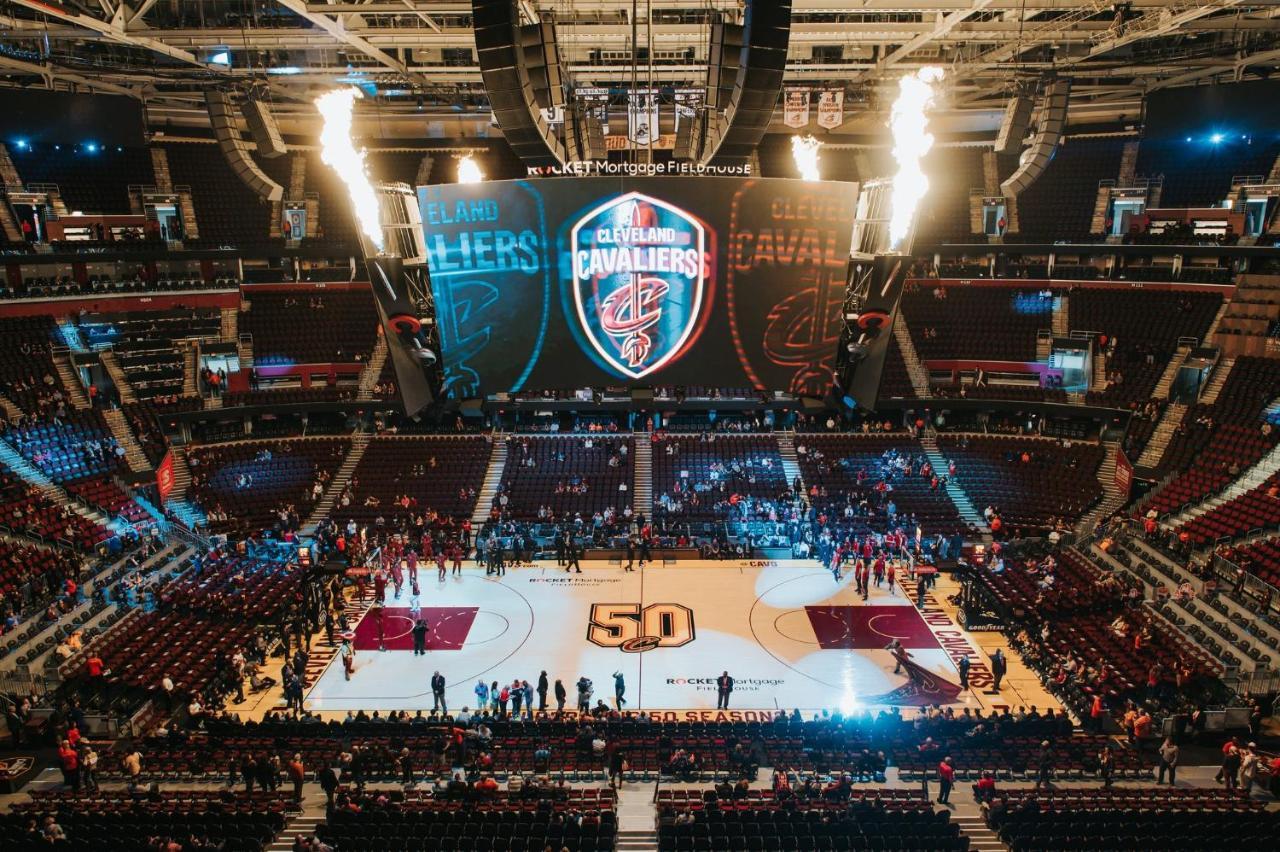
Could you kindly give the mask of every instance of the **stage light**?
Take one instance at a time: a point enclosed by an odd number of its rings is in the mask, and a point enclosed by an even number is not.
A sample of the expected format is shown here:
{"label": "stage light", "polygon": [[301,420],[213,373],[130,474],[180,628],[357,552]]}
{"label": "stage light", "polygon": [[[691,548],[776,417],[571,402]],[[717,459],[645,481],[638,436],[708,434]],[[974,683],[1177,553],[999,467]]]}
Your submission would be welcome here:
{"label": "stage light", "polygon": [[820,177],[818,152],[823,142],[811,135],[796,135],[791,138],[791,147],[796,167],[802,179],[806,181],[820,181]]}
{"label": "stage light", "polygon": [[469,154],[462,157],[458,163],[458,183],[478,183],[484,181],[484,175],[479,166]]}
{"label": "stage light", "polygon": [[1220,133],[1215,133],[1210,136],[1210,141],[1214,144],[1220,144],[1224,139],[1224,135]]}
{"label": "stage light", "polygon": [[15,147],[20,150],[27,150],[30,144],[24,139],[15,140]]}
{"label": "stage light", "polygon": [[928,122],[926,112],[933,104],[935,96],[934,84],[944,78],[944,69],[930,66],[922,68],[914,74],[904,76],[899,82],[899,94],[891,109],[890,126],[893,143],[893,155],[898,164],[898,173],[893,177],[892,210],[889,228],[890,247],[896,249],[909,234],[918,204],[928,191],[929,182],[920,165],[920,161],[932,147],[935,138],[927,131]]}
{"label": "stage light", "polygon": [[362,231],[379,252],[384,248],[384,237],[380,222],[379,205],[377,196],[367,174],[363,151],[355,148],[351,139],[353,103],[356,98],[361,97],[360,92],[351,87],[331,91],[316,99],[315,103],[324,120],[320,138],[322,161],[334,169],[347,188]]}
{"label": "stage light", "polygon": [[1189,136],[1187,136],[1185,141],[1189,143],[1193,141],[1193,137]]}
{"label": "stage light", "polygon": [[93,154],[98,152],[99,148],[98,144],[94,142],[87,142],[85,145],[85,149],[88,153]]}

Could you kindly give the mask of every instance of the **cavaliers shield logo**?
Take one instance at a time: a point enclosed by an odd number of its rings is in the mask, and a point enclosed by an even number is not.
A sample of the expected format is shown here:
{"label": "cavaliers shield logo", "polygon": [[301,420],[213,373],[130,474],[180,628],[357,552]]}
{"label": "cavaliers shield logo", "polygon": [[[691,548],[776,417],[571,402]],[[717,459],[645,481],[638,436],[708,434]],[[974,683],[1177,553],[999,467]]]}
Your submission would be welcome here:
{"label": "cavaliers shield logo", "polygon": [[640,379],[673,362],[686,351],[699,324],[707,297],[707,232],[701,221],[668,202],[632,191],[590,210],[573,225],[570,235],[573,264],[573,294],[579,325],[588,343],[607,368],[629,379]]}

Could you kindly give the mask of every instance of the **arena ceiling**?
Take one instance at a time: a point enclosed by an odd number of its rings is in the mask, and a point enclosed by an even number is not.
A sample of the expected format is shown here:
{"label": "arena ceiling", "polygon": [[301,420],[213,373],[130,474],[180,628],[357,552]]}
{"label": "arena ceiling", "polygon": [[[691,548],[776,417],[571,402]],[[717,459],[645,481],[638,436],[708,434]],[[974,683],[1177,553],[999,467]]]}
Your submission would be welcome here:
{"label": "arena ceiling", "polygon": [[[143,98],[152,124],[196,123],[203,112],[203,90],[228,85],[267,94],[282,122],[314,114],[310,103],[318,91],[351,81],[363,86],[382,115],[487,116],[488,108],[474,51],[470,0],[381,0],[317,2],[286,0],[7,0],[0,4],[0,84],[100,91]],[[787,84],[845,88],[848,114],[873,114],[888,103],[888,86],[897,75],[928,64],[948,69],[947,107],[953,115],[993,115],[1015,91],[1035,91],[1050,74],[1073,77],[1071,123],[1103,122],[1138,116],[1144,93],[1171,86],[1266,77],[1280,67],[1280,0],[1131,0],[1125,3],[1068,0],[794,0]],[[740,15],[739,0],[520,0],[523,16],[556,21],[561,56],[574,86],[626,87],[637,64],[640,83],[697,87],[705,83],[709,22],[716,15]]]}

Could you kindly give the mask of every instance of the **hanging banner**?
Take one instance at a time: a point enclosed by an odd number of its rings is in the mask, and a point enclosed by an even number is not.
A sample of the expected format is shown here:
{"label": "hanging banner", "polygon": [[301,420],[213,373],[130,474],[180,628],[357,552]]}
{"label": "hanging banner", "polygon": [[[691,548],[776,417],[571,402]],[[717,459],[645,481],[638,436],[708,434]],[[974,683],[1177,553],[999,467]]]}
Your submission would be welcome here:
{"label": "hanging banner", "polygon": [[843,122],[843,102],[844,94],[843,90],[823,90],[819,96],[817,123],[822,127],[828,129],[837,129]]}
{"label": "hanging banner", "polygon": [[656,139],[659,129],[658,101],[655,93],[647,92],[629,94],[628,102],[628,139],[637,146],[647,147]]}
{"label": "hanging banner", "polygon": [[698,106],[701,102],[702,95],[700,90],[687,91],[677,90],[674,95],[675,119],[675,130],[678,131],[683,121],[690,121],[695,118]]}
{"label": "hanging banner", "polygon": [[807,126],[810,122],[810,90],[806,88],[790,89],[785,91],[784,110],[784,123],[789,127],[797,129]]}

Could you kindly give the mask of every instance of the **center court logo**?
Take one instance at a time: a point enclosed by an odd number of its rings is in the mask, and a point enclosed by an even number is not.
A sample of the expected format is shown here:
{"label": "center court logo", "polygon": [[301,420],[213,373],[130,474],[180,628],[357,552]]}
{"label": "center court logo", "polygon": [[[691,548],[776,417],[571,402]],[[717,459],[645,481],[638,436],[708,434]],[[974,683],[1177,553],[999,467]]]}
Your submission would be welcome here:
{"label": "center court logo", "polygon": [[587,640],[598,646],[616,648],[627,653],[638,653],[655,649],[680,647],[694,641],[696,635],[692,610],[680,604],[654,603],[643,607],[635,603],[598,603],[592,605],[587,635]]}
{"label": "center court logo", "polygon": [[636,380],[652,373],[678,358],[692,344],[708,302],[708,234],[703,224],[687,212],[667,202],[632,191],[591,209],[573,225],[570,234],[574,305],[581,332],[596,356],[610,369],[623,376]]}

